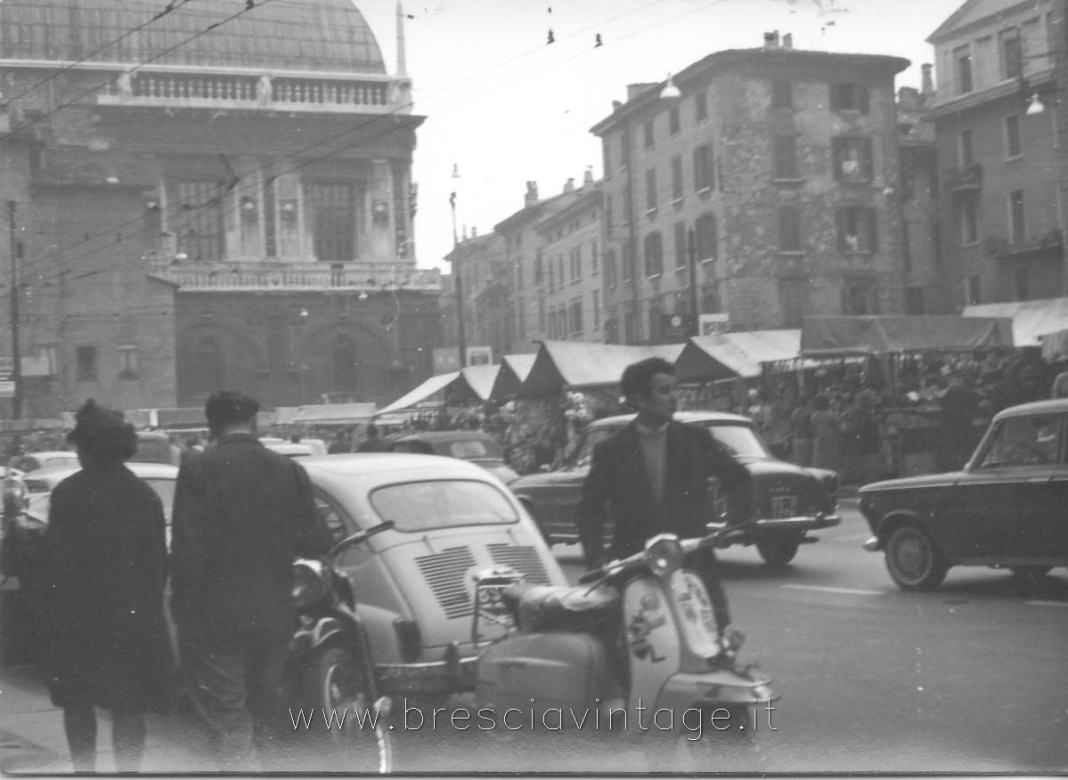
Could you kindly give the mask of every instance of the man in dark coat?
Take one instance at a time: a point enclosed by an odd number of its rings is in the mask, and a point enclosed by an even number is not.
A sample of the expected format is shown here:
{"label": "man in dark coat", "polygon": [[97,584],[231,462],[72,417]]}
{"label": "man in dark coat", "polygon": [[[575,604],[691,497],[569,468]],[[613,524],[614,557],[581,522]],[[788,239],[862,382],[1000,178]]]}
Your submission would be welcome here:
{"label": "man in dark coat", "polygon": [[280,705],[283,665],[296,620],[291,596],[293,560],[298,556],[319,557],[330,547],[329,533],[318,516],[308,475],[296,461],[266,449],[254,435],[258,403],[247,395],[222,390],[209,397],[205,412],[216,444],[181,468],[175,493],[172,548],[172,613],[177,625],[182,664],[190,679],[196,708],[208,731],[210,744],[222,769],[244,771],[256,769],[253,735],[271,738],[284,717]]}
{"label": "man in dark coat", "polygon": [[49,521],[39,562],[40,611],[46,678],[54,705],[63,708],[64,724],[75,772],[95,772],[97,726],[94,707],[111,710],[116,771],[129,772],[138,770],[145,742],[145,711],[167,701],[173,668],[163,611],[166,554],[165,521],[161,500],[153,490],[122,463],[137,451],[137,434],[119,412],[103,409],[90,400],[76,413],[76,426],[67,439],[77,447],[81,470],[57,484],[50,498]]}
{"label": "man in dark coat", "polygon": [[[715,446],[709,432],[672,420],[676,407],[674,366],[660,358],[650,358],[626,367],[620,384],[625,399],[639,411],[632,423],[596,445],[578,509],[578,522],[588,568],[596,568],[606,561],[601,532],[606,521],[611,521],[614,531],[610,552],[612,559],[629,556],[643,549],[647,540],[661,533],[675,533],[680,539],[706,536],[706,523],[712,515],[709,487],[709,477],[733,478],[740,467]],[[710,548],[691,561],[708,587],[718,627],[724,631],[730,622],[726,598],[718,577],[716,557]]]}

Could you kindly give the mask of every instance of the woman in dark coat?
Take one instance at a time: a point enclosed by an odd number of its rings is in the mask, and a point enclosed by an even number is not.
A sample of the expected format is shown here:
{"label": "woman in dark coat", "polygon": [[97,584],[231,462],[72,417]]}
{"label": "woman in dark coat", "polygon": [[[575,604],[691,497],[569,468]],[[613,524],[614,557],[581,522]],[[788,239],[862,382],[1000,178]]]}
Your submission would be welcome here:
{"label": "woman in dark coat", "polygon": [[136,450],[137,438],[132,426],[124,423],[121,413],[103,409],[90,399],[76,414],[77,425],[67,438],[77,449],[82,470],[62,481],[53,491],[42,559],[44,661],[53,704],[63,709],[65,730],[75,772],[95,772],[97,726],[94,707],[111,710],[116,771],[127,772],[139,769],[145,741],[145,711],[161,703],[167,697],[172,665],[163,610],[166,547],[164,514],[161,501],[153,490],[123,465]]}

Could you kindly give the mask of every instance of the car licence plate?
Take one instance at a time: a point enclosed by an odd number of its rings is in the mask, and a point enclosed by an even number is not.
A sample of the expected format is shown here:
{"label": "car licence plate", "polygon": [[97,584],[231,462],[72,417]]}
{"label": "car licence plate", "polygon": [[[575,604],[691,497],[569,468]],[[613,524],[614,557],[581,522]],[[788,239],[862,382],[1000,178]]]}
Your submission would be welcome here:
{"label": "car licence plate", "polygon": [[771,511],[772,519],[781,519],[791,517],[795,515],[797,502],[796,497],[792,495],[786,496],[771,496]]}

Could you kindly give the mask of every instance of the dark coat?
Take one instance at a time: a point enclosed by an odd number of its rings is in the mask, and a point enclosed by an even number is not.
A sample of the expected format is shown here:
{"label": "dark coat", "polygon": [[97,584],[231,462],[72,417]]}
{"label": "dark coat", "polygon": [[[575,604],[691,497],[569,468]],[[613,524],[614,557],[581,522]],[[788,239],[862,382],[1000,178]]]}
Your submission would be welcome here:
{"label": "dark coat", "polygon": [[[590,471],[585,481],[578,509],[578,523],[588,567],[596,567],[604,562],[602,530],[606,520],[612,523],[614,531],[610,552],[611,558],[623,558],[644,549],[646,540],[660,533],[674,533],[681,539],[707,535],[706,524],[713,515],[708,480],[713,476],[730,479],[741,467],[716,447],[709,432],[671,420],[668,424],[667,455],[663,501],[657,506],[639,447],[636,423],[632,423],[595,446]],[[709,549],[698,565],[709,589],[720,626],[729,623],[725,598],[716,573],[715,555]]]}
{"label": "dark coat", "polygon": [[269,450],[250,434],[233,434],[223,438],[180,469],[175,497],[171,551],[172,613],[179,626],[192,621],[211,633],[251,630],[284,631],[291,628],[295,619],[292,597],[292,565],[296,557],[319,557],[330,547],[331,537],[317,512],[310,481],[304,469],[292,459]]}
{"label": "dark coat", "polygon": [[165,522],[162,504],[156,493],[121,463],[87,467],[60,482],[52,492],[48,528],[44,535],[41,563],[41,623],[48,683],[55,706],[90,703],[105,708],[147,709],[166,703],[173,676],[173,665],[163,613],[166,553]]}

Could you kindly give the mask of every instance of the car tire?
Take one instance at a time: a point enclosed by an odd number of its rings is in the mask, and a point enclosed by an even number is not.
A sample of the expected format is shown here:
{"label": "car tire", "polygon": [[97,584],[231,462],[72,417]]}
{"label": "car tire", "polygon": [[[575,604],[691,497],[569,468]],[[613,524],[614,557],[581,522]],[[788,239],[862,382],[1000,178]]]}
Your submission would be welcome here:
{"label": "car tire", "polygon": [[901,589],[926,591],[935,589],[942,583],[949,568],[944,556],[927,533],[914,524],[905,524],[898,527],[891,532],[887,541],[885,556],[887,568],[892,578]]}
{"label": "car tire", "polygon": [[382,773],[391,771],[393,758],[391,738],[385,715],[381,715],[382,727],[377,729],[364,728],[354,721],[355,710],[367,711],[374,706],[374,691],[361,660],[347,649],[331,645],[315,655],[304,677],[302,702],[312,703],[326,712],[347,710],[347,721],[344,728],[326,729],[338,752],[343,755],[346,766],[357,772]]}
{"label": "car tire", "polygon": [[792,535],[779,535],[756,541],[757,550],[768,567],[774,569],[783,569],[794,559],[801,543],[801,536]]}

